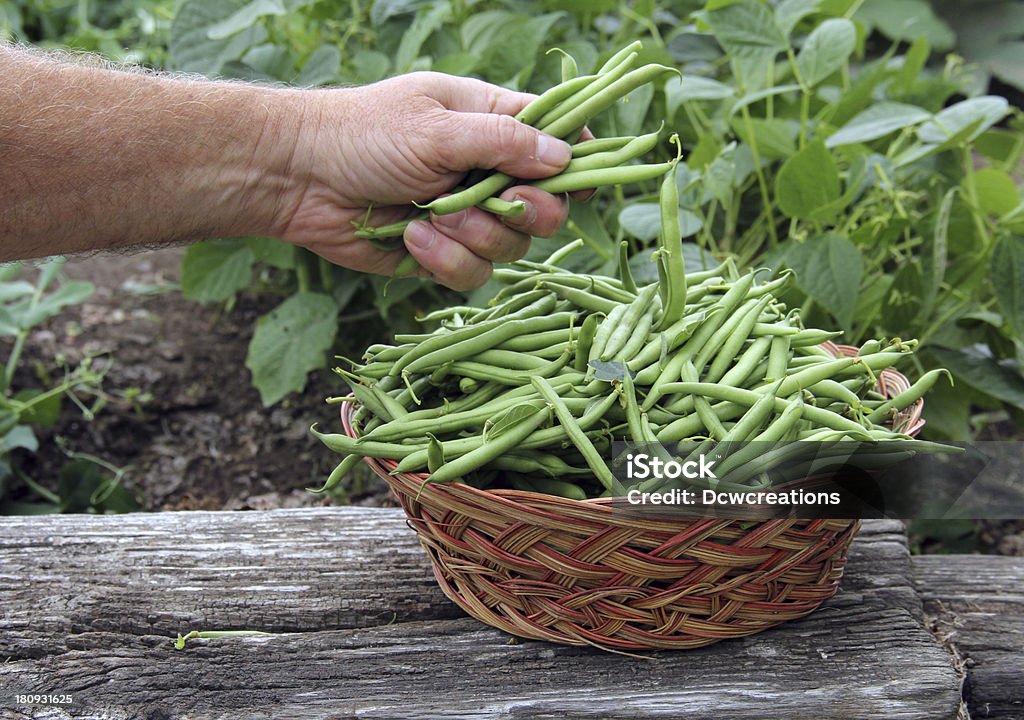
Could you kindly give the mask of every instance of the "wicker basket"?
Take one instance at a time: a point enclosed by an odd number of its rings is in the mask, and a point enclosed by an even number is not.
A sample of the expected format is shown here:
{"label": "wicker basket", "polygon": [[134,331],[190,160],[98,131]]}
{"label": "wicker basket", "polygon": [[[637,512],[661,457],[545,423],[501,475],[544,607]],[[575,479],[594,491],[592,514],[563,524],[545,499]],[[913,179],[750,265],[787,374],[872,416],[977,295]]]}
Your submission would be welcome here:
{"label": "wicker basket", "polygon": [[[394,461],[366,458],[367,463],[389,484],[430,556],[437,581],[445,594],[474,618],[513,635],[571,645],[591,645],[610,650],[694,648],[755,633],[808,614],[837,591],[850,544],[861,523],[855,519],[771,519],[754,523],[723,519],[650,519],[613,512],[610,499],[579,501],[515,490],[479,490],[460,483],[424,484],[425,474],[392,474]],[[920,402],[902,413],[893,425],[912,435],[922,427]],[[888,369],[880,375],[880,391],[890,396],[910,386],[905,377]],[[345,432],[353,434],[349,402],[341,410]],[[857,348],[825,344],[836,355],[856,355]]]}

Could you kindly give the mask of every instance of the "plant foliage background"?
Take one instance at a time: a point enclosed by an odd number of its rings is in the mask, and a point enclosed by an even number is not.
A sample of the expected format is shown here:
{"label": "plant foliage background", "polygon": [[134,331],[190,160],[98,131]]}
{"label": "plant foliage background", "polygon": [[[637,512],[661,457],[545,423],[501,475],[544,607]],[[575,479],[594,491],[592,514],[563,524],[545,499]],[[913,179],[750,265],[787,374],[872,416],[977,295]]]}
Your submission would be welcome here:
{"label": "plant foliage background", "polygon": [[[936,389],[927,402],[928,435],[959,438],[1017,424],[1024,412],[1024,235],[1018,166],[1024,143],[1020,112],[1014,105],[1024,85],[1024,8],[1017,2],[932,0],[634,0],[437,0],[139,0],[91,4],[86,0],[0,0],[0,33],[39,45],[100,51],[113,59],[202,74],[308,86],[372,82],[397,73],[426,69],[476,76],[517,89],[539,91],[559,81],[560,59],[544,51],[556,45],[575,56],[581,72],[591,71],[620,46],[637,38],[645,41],[644,59],[679,67],[683,78],[640,90],[596,122],[595,134],[639,134],[662,125],[682,135],[688,163],[680,174],[680,214],[692,266],[731,253],[744,264],[794,269],[800,285],[791,298],[810,320],[842,329],[851,345],[869,336],[919,337],[926,349],[912,375],[938,364],[953,370],[956,387]],[[191,246],[183,263],[183,293],[196,301],[231,304],[238,292],[275,292],[281,303],[258,322],[246,363],[266,405],[304,387],[309,370],[322,366],[348,335],[346,322],[380,314],[396,332],[412,324],[414,316],[458,297],[421,281],[401,281],[383,294],[384,279],[357,275],[270,240],[246,237]],[[620,239],[630,240],[637,274],[651,271],[647,249],[656,235],[658,218],[653,187],[603,193],[587,204],[575,204],[562,237],[534,243],[537,256],[574,237],[584,237],[588,251],[572,256],[580,269],[612,269]]]}

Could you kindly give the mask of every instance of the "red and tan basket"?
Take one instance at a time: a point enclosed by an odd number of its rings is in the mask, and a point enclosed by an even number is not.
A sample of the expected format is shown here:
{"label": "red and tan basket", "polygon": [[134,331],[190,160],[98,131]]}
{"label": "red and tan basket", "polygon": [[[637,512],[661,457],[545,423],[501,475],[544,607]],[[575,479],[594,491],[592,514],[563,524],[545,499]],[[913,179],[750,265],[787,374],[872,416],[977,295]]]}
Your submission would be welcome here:
{"label": "red and tan basket", "polygon": [[[515,490],[480,490],[460,483],[424,484],[425,474],[391,473],[394,461],[366,458],[368,465],[389,484],[431,559],[437,581],[445,594],[474,618],[513,635],[571,645],[590,645],[612,650],[699,648],[727,638],[746,636],[809,614],[838,590],[849,546],[860,525],[859,519],[771,519],[752,523],[726,519],[650,519],[613,511],[610,498],[581,501]],[[913,436],[922,426],[920,401],[897,416],[893,427]],[[910,386],[905,376],[888,369],[880,374],[879,390],[889,397]],[[345,431],[353,436],[350,402],[341,411]],[[857,355],[857,348],[825,344],[834,354]]]}

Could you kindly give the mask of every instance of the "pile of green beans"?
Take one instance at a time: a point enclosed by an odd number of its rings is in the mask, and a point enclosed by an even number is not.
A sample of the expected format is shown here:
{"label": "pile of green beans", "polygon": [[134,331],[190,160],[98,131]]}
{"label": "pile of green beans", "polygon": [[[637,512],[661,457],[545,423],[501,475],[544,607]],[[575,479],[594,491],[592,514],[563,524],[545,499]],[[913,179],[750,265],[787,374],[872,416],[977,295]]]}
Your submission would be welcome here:
{"label": "pile of green beans", "polygon": [[[607,463],[614,440],[673,445],[688,440],[703,448],[733,441],[850,440],[879,445],[879,453],[929,452],[940,446],[912,439],[890,428],[894,415],[916,402],[945,371],[930,371],[897,397],[885,398],[877,390],[877,374],[912,354],[914,341],[868,342],[857,357],[835,357],[819,346],[838,334],[806,326],[777,299],[791,281],[788,274],[763,279],[759,273],[740,274],[731,260],[707,271],[679,274],[674,241],[664,237],[658,258],[667,274],[662,282],[637,286],[623,262],[618,277],[573,273],[558,264],[583,242],[570,243],[542,263],[519,261],[493,273],[504,286],[487,307],[458,306],[431,313],[423,319],[441,323],[435,332],[395,337],[395,344],[370,346],[362,361],[336,370],[349,383],[352,395],[333,400],[357,403],[352,422],[359,438],[314,431],[329,448],[347,456],[332,473],[324,489],[333,486],[364,457],[387,458],[397,463],[397,471],[427,473],[434,482],[461,481],[480,488],[517,488],[577,499],[622,495],[624,490]],[[735,454],[729,478],[758,478],[766,459]]]}
{"label": "pile of green beans", "polygon": [[[449,195],[416,206],[420,211],[403,220],[387,225],[372,227],[365,221],[356,224],[356,236],[366,239],[382,249],[393,251],[405,249],[401,237],[409,223],[436,215],[452,214],[474,206],[500,216],[516,217],[525,212],[525,204],[521,201],[509,202],[496,196],[511,185],[532,185],[550,193],[564,193],[655,179],[664,175],[673,163],[629,164],[655,147],[659,132],[637,137],[616,137],[576,142],[572,147],[572,160],[561,173],[541,180],[523,180],[499,172],[471,173],[464,184]],[[593,117],[638,88],[677,70],[654,63],[636,67],[641,43],[637,41],[617,52],[593,75],[578,76],[575,60],[563,51],[562,82],[541,94],[516,115],[516,119],[555,137],[573,142]],[[420,267],[413,257],[407,254],[395,270],[394,277],[405,277]]]}

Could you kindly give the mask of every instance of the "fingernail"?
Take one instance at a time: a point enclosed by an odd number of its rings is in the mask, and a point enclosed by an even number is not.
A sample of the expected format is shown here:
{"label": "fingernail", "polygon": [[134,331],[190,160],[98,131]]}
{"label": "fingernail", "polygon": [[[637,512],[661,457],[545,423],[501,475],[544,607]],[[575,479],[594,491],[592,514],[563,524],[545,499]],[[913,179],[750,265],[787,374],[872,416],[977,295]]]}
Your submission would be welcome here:
{"label": "fingernail", "polygon": [[542,133],[537,133],[537,159],[543,164],[560,169],[567,165],[571,158],[571,150],[568,144],[552,136]]}
{"label": "fingernail", "polygon": [[433,222],[453,230],[458,230],[463,226],[468,216],[466,209],[455,213],[434,216]]}
{"label": "fingernail", "polygon": [[525,206],[524,213],[520,216],[513,219],[515,224],[521,226],[529,226],[535,223],[537,219],[537,209],[532,203],[519,195],[515,195],[512,200],[514,202],[519,201],[523,202]]}
{"label": "fingernail", "polygon": [[420,250],[429,250],[435,241],[436,233],[432,226],[428,223],[423,221],[416,221],[409,224],[405,232],[405,241]]}

